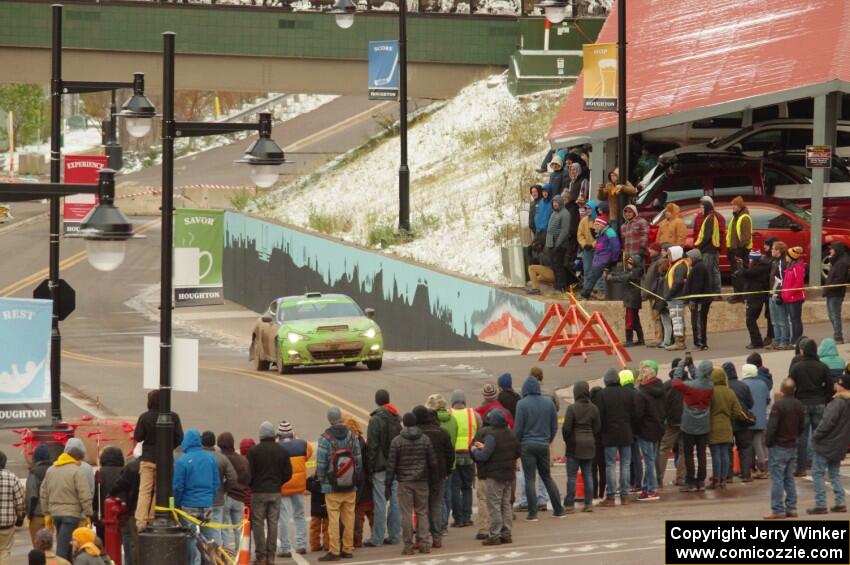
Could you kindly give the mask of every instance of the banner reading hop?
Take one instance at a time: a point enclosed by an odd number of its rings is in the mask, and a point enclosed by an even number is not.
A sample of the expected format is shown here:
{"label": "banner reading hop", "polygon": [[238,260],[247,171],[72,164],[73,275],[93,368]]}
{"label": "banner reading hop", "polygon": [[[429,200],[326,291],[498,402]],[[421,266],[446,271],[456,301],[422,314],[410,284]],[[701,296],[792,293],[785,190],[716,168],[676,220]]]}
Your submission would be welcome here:
{"label": "banner reading hop", "polygon": [[583,44],[583,110],[588,111],[618,111],[618,72],[617,45],[613,43],[606,43],[602,44]]}
{"label": "banner reading hop", "polygon": [[176,307],[224,304],[222,269],[224,237],[224,214],[222,210],[182,209],[175,209],[174,280]]}
{"label": "banner reading hop", "polygon": [[51,423],[50,349],[52,302],[48,300],[8,298],[0,298],[0,428],[14,428],[47,425]]}
{"label": "banner reading hop", "polygon": [[850,564],[850,524],[847,520],[835,521],[816,521],[794,520],[778,522],[752,521],[682,521],[666,521],[665,534],[665,565],[712,565],[717,564],[740,565],[771,565],[775,564],[798,565]]}

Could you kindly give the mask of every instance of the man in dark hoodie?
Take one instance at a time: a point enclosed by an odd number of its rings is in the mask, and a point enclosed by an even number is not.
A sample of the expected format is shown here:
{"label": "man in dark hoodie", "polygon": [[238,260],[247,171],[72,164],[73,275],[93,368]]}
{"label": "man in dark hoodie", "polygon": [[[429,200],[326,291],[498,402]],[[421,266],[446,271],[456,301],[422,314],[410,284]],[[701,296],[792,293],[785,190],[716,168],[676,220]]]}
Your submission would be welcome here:
{"label": "man in dark hoodie", "polygon": [[429,520],[429,482],[437,479],[439,473],[436,464],[436,454],[430,439],[417,425],[416,416],[407,412],[402,418],[403,426],[401,433],[392,440],[387,465],[387,484],[398,481],[398,495],[401,514],[403,547],[402,556],[415,554],[413,534],[413,511],[417,514],[416,541],[421,553],[430,553]]}
{"label": "man in dark hoodie", "polygon": [[[231,432],[222,432],[217,439],[217,443],[222,455],[228,459],[236,473],[236,482],[231,484],[224,501],[224,523],[235,525],[241,524],[243,519],[243,513],[247,495],[251,481],[250,467],[247,459],[235,451],[235,440]],[[229,531],[225,530],[223,535],[225,544],[229,547],[235,549],[238,544],[240,532],[236,530]]]}
{"label": "man in dark hoodie", "polygon": [[562,517],[566,515],[562,506],[557,486],[551,476],[550,467],[550,452],[549,447],[558,431],[557,414],[554,402],[550,398],[541,396],[540,382],[536,376],[528,376],[522,388],[523,397],[517,405],[517,417],[514,430],[521,447],[522,470],[525,477],[526,497],[528,501],[528,515],[525,521],[537,521],[536,474],[539,474],[545,486],[552,504],[555,517]]}
{"label": "man in dark hoodie", "polygon": [[559,195],[553,198],[553,211],[550,217],[546,233],[545,252],[549,255],[555,278],[554,291],[563,292],[567,289],[567,273],[566,268],[567,264],[568,240],[570,229],[570,214],[564,208],[564,201],[563,196]]}
{"label": "man in dark hoodie", "polygon": [[[679,455],[685,457],[686,473],[686,484],[679,491],[684,492],[695,492],[703,490],[706,476],[706,450],[708,446],[708,438],[710,430],[710,407],[713,394],[713,386],[710,376],[713,366],[712,361],[704,360],[698,365],[693,379],[686,382],[682,380],[681,376],[684,370],[684,365],[680,364],[675,370],[672,386],[683,394],[683,409],[681,429],[683,436],[683,443],[684,453]],[[698,466],[695,471],[693,456],[695,448],[697,452]]]}
{"label": "man in dark hoodie", "polygon": [[[690,265],[690,271],[687,279],[685,292],[689,296],[697,296],[711,293],[711,279],[710,274],[703,260],[699,248],[687,251],[686,256]],[[707,350],[707,326],[708,314],[712,299],[703,297],[689,298],[689,306],[691,313],[691,320],[694,346],[700,350]]]}
{"label": "man in dark hoodie", "polygon": [[[754,456],[752,441],[754,432],[750,429],[750,424],[733,418],[732,423],[733,428],[734,444],[738,451],[740,463],[740,477],[743,482],[751,482],[751,470],[753,466]],[[737,371],[733,363],[727,362],[721,365],[727,376],[729,388],[734,392],[741,406],[747,414],[751,414],[754,407],[754,400],[749,386],[738,378]],[[727,484],[733,482],[733,465],[730,465],[726,479]],[[729,462],[734,461],[730,448]]]}
{"label": "man in dark hoodie", "polygon": [[[137,525],[138,531],[143,531],[153,519],[155,512],[156,456],[156,424],[159,414],[159,390],[150,390],[147,396],[147,411],[140,415],[134,430],[134,441],[143,443],[143,450],[141,455],[139,496],[135,518]],[[179,416],[176,412],[172,412],[174,423],[173,448],[177,448],[183,442],[183,430]]]}
{"label": "man in dark hoodie", "polygon": [[504,413],[499,410],[491,410],[485,417],[486,424],[477,433],[471,449],[471,453],[479,468],[479,478],[485,481],[489,519],[489,536],[482,544],[488,546],[512,543],[512,517],[511,496],[516,460],[520,455],[520,444],[515,435],[508,427]]}
{"label": "man in dark hoodie", "polygon": [[792,379],[786,377],[781,386],[782,397],[773,403],[765,436],[766,444],[770,451],[769,462],[771,489],[771,514],[764,519],[780,519],[797,516],[796,510],[797,496],[793,474],[797,455],[796,448],[799,436],[803,430],[804,410],[800,401],[795,398],[795,385]]}
{"label": "man in dark hoodie", "polygon": [[604,449],[607,491],[605,500],[599,506],[612,507],[616,505],[615,497],[617,493],[616,467],[618,455],[620,469],[619,492],[622,506],[630,503],[629,490],[631,459],[631,447],[634,439],[633,430],[637,418],[636,393],[620,386],[620,377],[616,369],[608,369],[603,378],[605,388],[599,393],[597,405],[599,410],[601,426],[600,438]]}
{"label": "man in dark hoodie", "polygon": [[275,428],[269,421],[264,421],[259,428],[259,443],[250,449],[247,456],[251,477],[252,504],[251,509],[251,524],[257,563],[273,562],[275,555],[281,499],[281,487],[292,477],[292,470],[289,458],[285,450],[276,441]]}
{"label": "man in dark hoodie", "polygon": [[841,315],[843,302],[846,292],[846,286],[840,286],[850,283],[850,256],[844,243],[839,242],[830,244],[828,261],[829,259],[830,267],[825,283],[824,293],[829,319],[833,327],[833,338],[837,344],[844,344],[843,338],[842,319]]}
{"label": "man in dark hoodie", "polygon": [[103,540],[105,528],[103,521],[105,514],[105,501],[115,487],[124,465],[124,457],[121,449],[115,446],[108,446],[100,453],[99,466],[95,478],[95,490],[93,501],[95,516],[95,526],[99,537]]}
{"label": "man in dark hoodie", "polygon": [[642,405],[642,415],[637,433],[637,441],[643,460],[644,469],[641,493],[638,498],[639,501],[659,501],[656,459],[659,443],[664,434],[665,402],[665,387],[661,380],[657,378],[658,368],[657,362],[650,360],[641,361],[638,379]]}
{"label": "man in dark hoodie", "polygon": [[[769,255],[764,256],[756,249],[752,249],[748,256],[749,260],[748,264],[739,258],[737,263],[733,265],[733,280],[739,281],[740,291],[757,293],[744,295],[744,300],[746,304],[746,324],[750,339],[747,349],[759,349],[773,342],[773,327],[769,320],[768,295],[764,293],[770,289],[770,275],[772,260]],[[758,321],[763,309],[768,320],[767,331],[767,340],[763,339],[758,325]]]}
{"label": "man in dark hoodie", "polygon": [[[625,347],[644,346],[644,335],[640,317],[640,313],[642,300],[640,286],[644,271],[644,257],[638,254],[627,257],[625,271],[607,274],[607,280],[624,283],[623,298],[623,305],[625,309]],[[632,338],[636,336],[636,341]]]}
{"label": "man in dark hoodie", "polygon": [[670,453],[675,448],[678,455],[676,459],[676,473],[675,486],[684,486],[685,476],[684,451],[682,439],[681,426],[683,407],[683,395],[681,391],[672,387],[675,369],[682,361],[678,359],[673,361],[673,368],[670,372],[669,379],[664,384],[664,403],[665,425],[664,434],[660,442],[656,463],[657,480],[659,487],[663,488],[666,469]]}
{"label": "man in dark hoodie", "polygon": [[368,467],[372,474],[372,484],[374,507],[374,521],[371,539],[364,542],[364,547],[381,547],[385,542],[385,533],[391,546],[400,543],[401,535],[401,519],[399,507],[397,485],[392,485],[390,498],[386,498],[387,485],[391,484],[386,481],[386,464],[392,440],[401,432],[401,420],[398,410],[391,404],[389,392],[380,388],[375,394],[375,402],[378,407],[371,413],[367,429]]}
{"label": "man in dark hoodie", "polygon": [[577,474],[580,468],[584,483],[584,512],[592,512],[592,503],[594,491],[594,483],[592,471],[592,465],[596,450],[596,437],[601,429],[601,423],[598,408],[591,402],[589,386],[586,381],[579,381],[573,385],[573,395],[575,402],[567,407],[562,428],[562,435],[566,446],[567,468],[567,491],[564,501],[564,505],[566,513],[574,513]]}
{"label": "man in dark hoodie", "polygon": [[[822,418],[812,437],[814,455],[812,469],[812,476],[815,493],[815,507],[807,509],[807,514],[814,515],[825,514],[829,512],[842,513],[847,511],[845,503],[845,491],[840,474],[840,466],[848,451],[847,447],[850,442],[850,374],[845,372],[835,380],[833,397],[827,405]],[[836,504],[828,510],[825,482],[825,477],[828,472]]]}
{"label": "man in dark hoodie", "polygon": [[412,411],[416,418],[417,426],[431,441],[435,454],[435,476],[431,477],[428,506],[429,524],[432,543],[432,548],[442,548],[442,523],[443,503],[448,476],[454,464],[455,452],[453,443],[448,431],[441,427],[437,419],[437,413],[419,404]]}
{"label": "man in dark hoodie", "polygon": [[119,498],[126,503],[129,517],[121,529],[125,565],[135,565],[140,562],[137,554],[138,546],[138,534],[135,521],[133,517],[137,506],[139,493],[139,480],[140,462],[139,458],[142,448],[141,444],[137,444],[133,451],[133,456],[128,459],[111,491],[108,496]]}
{"label": "man in dark hoodie", "polygon": [[[202,433],[201,438],[203,449],[211,453],[214,457],[219,468],[219,475],[221,483],[214,500],[212,514],[212,522],[221,524],[224,520],[224,510],[225,496],[232,486],[236,484],[237,478],[236,472],[229,459],[215,449],[216,439],[214,432],[207,430]],[[220,545],[223,543],[222,530],[215,529],[212,539]]]}
{"label": "man in dark hoodie", "polygon": [[40,488],[47,470],[51,467],[52,463],[48,446],[42,443],[37,446],[33,452],[32,459],[33,464],[30,470],[26,481],[25,496],[25,504],[31,538],[34,548],[35,546],[35,539],[37,531],[44,527],[44,521],[45,511],[42,507],[40,501]]}
{"label": "man in dark hoodie", "polygon": [[521,398],[512,387],[512,377],[510,373],[503,373],[498,378],[497,383],[499,390],[497,400],[511,415],[511,417],[515,419],[516,413],[516,405]]}
{"label": "man in dark hoodie", "polygon": [[840,467],[850,444],[850,374],[844,372],[836,381],[834,385],[835,394],[827,406],[822,419],[812,438],[815,453],[812,470],[812,475],[815,494],[815,507],[807,510],[807,514],[827,514],[827,500],[824,479],[828,472],[836,504],[828,510],[840,514],[847,511],[845,504],[845,491],[840,474]]}
{"label": "man in dark hoodie", "polygon": [[808,436],[816,430],[822,418],[826,404],[832,396],[832,379],[831,372],[828,366],[819,360],[817,353],[817,343],[810,339],[801,340],[800,344],[802,358],[790,367],[789,376],[795,383],[796,398],[800,400],[804,406],[804,429],[799,438],[795,477],[805,476],[807,467],[811,465],[808,449]]}

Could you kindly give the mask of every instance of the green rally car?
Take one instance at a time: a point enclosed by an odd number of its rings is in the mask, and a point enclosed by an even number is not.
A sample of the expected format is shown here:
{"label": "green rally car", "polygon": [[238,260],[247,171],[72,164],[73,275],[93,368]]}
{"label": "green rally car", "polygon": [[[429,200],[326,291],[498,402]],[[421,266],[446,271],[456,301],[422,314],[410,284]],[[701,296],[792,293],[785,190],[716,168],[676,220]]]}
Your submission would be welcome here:
{"label": "green rally car", "polygon": [[380,328],[373,319],[376,312],[371,309],[361,310],[355,301],[346,295],[309,292],[302,296],[281,297],[271,302],[267,311],[257,320],[252,335],[252,342],[249,355],[257,370],[268,370],[273,362],[280,373],[291,373],[294,367],[333,364],[343,364],[352,368],[362,361],[370,370],[381,370],[383,354],[383,340]]}

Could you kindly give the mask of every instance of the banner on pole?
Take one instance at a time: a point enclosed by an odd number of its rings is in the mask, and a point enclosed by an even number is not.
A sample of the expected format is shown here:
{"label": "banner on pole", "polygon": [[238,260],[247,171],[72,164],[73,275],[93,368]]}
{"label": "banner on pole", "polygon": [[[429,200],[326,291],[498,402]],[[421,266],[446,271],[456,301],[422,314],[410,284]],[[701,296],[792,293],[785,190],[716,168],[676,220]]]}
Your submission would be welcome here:
{"label": "banner on pole", "polygon": [[368,91],[370,100],[398,100],[399,94],[399,42],[395,40],[386,40],[384,41],[370,41],[368,47]]}
{"label": "banner on pole", "polygon": [[224,304],[222,270],[224,235],[224,212],[220,210],[192,209],[183,208],[175,210],[174,276],[175,298],[175,307],[180,307]]}
{"label": "banner on pole", "polygon": [[51,333],[52,302],[48,300],[9,298],[0,298],[0,428],[17,428],[47,425],[51,423],[50,349]]}
{"label": "banner on pole", "polygon": [[[94,184],[98,182],[99,171],[107,165],[108,157],[99,155],[65,155],[64,160],[64,182],[71,184]],[[64,197],[63,210],[63,234],[78,233],[82,221],[91,209],[98,205],[98,195],[90,194],[76,194]]]}
{"label": "banner on pole", "polygon": [[602,44],[583,44],[583,110],[588,111],[618,111],[618,70],[617,43],[604,43]]}

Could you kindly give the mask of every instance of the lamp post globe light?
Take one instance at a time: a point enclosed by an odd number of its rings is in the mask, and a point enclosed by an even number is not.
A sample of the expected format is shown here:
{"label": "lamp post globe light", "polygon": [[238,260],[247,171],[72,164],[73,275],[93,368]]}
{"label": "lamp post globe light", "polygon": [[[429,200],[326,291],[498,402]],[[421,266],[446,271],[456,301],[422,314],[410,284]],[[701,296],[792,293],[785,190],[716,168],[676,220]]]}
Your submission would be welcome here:
{"label": "lamp post globe light", "polygon": [[144,93],[144,75],[141,73],[134,73],[133,88],[133,95],[122,105],[122,110],[118,115],[126,120],[125,126],[129,134],[135,138],[139,138],[143,137],[149,133],[152,127],[153,119],[157,114],[153,105]]}
{"label": "lamp post globe light", "polygon": [[97,270],[106,272],[114,270],[123,262],[125,255],[125,244],[127,240],[143,237],[133,233],[132,223],[120,209],[114,206],[114,170],[104,168],[100,170],[98,183],[100,198],[99,204],[87,214],[80,224],[79,237],[85,238],[89,263]]}
{"label": "lamp post globe light", "polygon": [[250,165],[250,178],[257,187],[264,188],[269,188],[277,182],[279,175],[279,166],[287,162],[282,148],[271,138],[272,128],[271,113],[264,112],[259,114],[259,137],[246,150],[243,158],[236,161],[238,163]]}
{"label": "lamp post globe light", "polygon": [[337,0],[329,13],[334,14],[337,26],[343,29],[349,29],[354,23],[354,18],[356,11],[356,6],[352,0]]}
{"label": "lamp post globe light", "polygon": [[562,22],[567,16],[567,7],[569,6],[569,2],[561,0],[544,0],[536,5],[543,11],[546,18],[550,23],[556,24]]}

